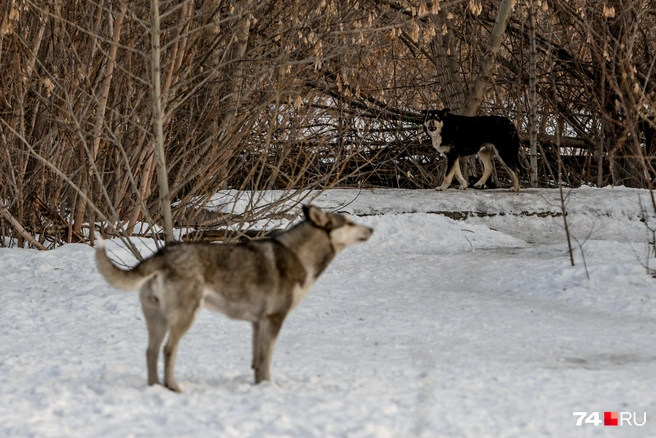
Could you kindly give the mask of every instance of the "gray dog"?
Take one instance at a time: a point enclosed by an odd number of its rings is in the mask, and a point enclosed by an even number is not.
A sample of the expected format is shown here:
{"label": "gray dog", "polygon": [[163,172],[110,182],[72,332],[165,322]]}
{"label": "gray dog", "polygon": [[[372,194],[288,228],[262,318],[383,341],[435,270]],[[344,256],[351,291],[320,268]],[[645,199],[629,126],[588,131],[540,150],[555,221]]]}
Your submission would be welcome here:
{"label": "gray dog", "polygon": [[96,263],[101,274],[112,286],[124,290],[140,289],[140,300],[147,325],[149,341],[146,353],[149,385],[158,384],[157,365],[160,347],[167,333],[169,337],[164,349],[164,385],[172,391],[181,392],[174,378],[174,364],[179,342],[192,324],[198,311],[204,306],[222,313],[233,319],[251,321],[253,329],[253,366],[256,383],[270,379],[270,366],[275,342],[285,318],[306,296],[316,280],[338,253],[351,244],[367,240],[373,232],[371,228],[353,223],[347,216],[325,212],[314,206],[308,206],[304,208],[305,219],[288,230],[270,238],[238,244],[182,243],[165,247],[130,270],[122,270],[115,266],[105,253],[104,244],[100,239],[96,253]]}

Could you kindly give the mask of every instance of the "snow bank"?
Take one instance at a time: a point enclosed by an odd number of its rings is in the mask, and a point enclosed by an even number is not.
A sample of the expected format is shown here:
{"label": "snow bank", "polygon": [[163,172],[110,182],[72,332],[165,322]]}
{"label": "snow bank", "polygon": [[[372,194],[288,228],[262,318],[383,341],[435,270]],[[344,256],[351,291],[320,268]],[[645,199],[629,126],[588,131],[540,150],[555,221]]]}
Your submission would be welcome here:
{"label": "snow bank", "polygon": [[[571,267],[558,217],[509,215],[509,213],[552,209],[553,193],[526,190],[515,196],[504,192],[452,191],[329,191],[313,202],[364,216],[355,219],[376,228],[370,242],[347,249],[326,271],[303,304],[285,321],[271,367],[275,382],[254,386],[250,367],[250,327],[204,310],[181,344],[176,371],[182,394],[146,385],[145,357],[146,333],[136,294],[117,291],[106,285],[94,267],[92,248],[71,244],[49,252],[0,248],[0,437],[132,436],[317,437],[483,437],[656,436],[656,373],[656,280],[646,273],[647,239],[636,200],[645,191],[581,189],[571,192],[570,218],[598,228],[575,254],[577,266]],[[640,427],[577,426],[573,411],[616,411],[647,412],[647,425]],[[460,222],[432,212],[451,209],[504,214],[472,216]],[[117,242],[108,242],[114,256],[131,265],[135,261]],[[155,247],[145,238],[138,243],[145,255]],[[584,254],[590,279],[582,262]]]}

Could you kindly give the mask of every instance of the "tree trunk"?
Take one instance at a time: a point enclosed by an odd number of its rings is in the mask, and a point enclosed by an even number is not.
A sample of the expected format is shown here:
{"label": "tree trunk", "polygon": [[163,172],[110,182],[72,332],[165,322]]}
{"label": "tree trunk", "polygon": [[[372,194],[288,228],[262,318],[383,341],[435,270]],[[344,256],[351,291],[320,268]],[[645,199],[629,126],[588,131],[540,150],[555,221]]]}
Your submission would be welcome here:
{"label": "tree trunk", "polygon": [[166,159],[164,145],[163,124],[164,116],[162,108],[161,81],[160,48],[160,29],[159,0],[151,0],[151,65],[152,117],[155,145],[155,153],[159,191],[160,206],[163,222],[164,235],[166,243],[173,242],[173,236],[171,206],[171,201],[168,183],[168,174],[166,164]]}
{"label": "tree trunk", "polygon": [[531,0],[528,7],[529,33],[529,114],[530,154],[530,177],[531,187],[538,188],[538,183],[537,143],[537,68],[535,17],[536,11],[534,0]]}
{"label": "tree trunk", "polygon": [[498,12],[490,38],[490,42],[485,56],[482,61],[480,70],[471,88],[466,100],[465,105],[464,114],[468,116],[474,116],[477,112],[484,97],[486,90],[491,78],[492,71],[496,64],[496,58],[500,49],[505,30],[515,4],[515,0],[502,0]]}
{"label": "tree trunk", "polygon": [[[453,40],[453,34],[451,29],[447,25],[447,14],[446,10],[441,10],[437,16],[432,16],[433,24],[438,30],[437,35],[433,37],[430,45],[431,53],[431,62],[436,66],[436,82],[442,85],[441,96],[443,107],[447,107],[456,113],[460,113],[464,103],[466,93],[463,84],[464,82],[460,73],[458,62],[455,56],[456,49]],[[447,26],[445,34],[440,30],[443,26]]]}

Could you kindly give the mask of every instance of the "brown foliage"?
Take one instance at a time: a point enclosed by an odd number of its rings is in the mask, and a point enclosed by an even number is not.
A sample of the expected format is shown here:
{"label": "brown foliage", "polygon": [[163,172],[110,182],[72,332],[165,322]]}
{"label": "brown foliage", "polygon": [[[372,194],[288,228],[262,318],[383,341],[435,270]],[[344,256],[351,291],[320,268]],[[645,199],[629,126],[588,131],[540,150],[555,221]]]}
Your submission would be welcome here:
{"label": "brown foliage", "polygon": [[[429,188],[438,185],[440,162],[418,126],[420,109],[448,106],[461,114],[488,50],[499,1],[354,0],[208,1],[173,0],[160,3],[163,131],[174,224],[192,224],[210,196],[220,190],[319,189],[335,186],[372,186]],[[0,199],[4,206],[0,226],[1,246],[13,238],[22,247],[27,233],[46,246],[88,238],[84,224],[99,222],[132,232],[139,221],[158,223],[161,215],[155,170],[150,65],[150,9],[146,3],[115,0],[74,0],[63,2],[7,0],[0,7]],[[558,121],[563,121],[562,159],[571,185],[587,182],[647,186],[654,174],[648,156],[655,154],[654,98],[656,11],[651,0],[605,1],[535,0],[538,161],[539,186],[555,185],[554,131]],[[525,139],[528,132],[528,0],[516,1],[488,85],[481,97],[479,114],[504,114],[516,122]]]}

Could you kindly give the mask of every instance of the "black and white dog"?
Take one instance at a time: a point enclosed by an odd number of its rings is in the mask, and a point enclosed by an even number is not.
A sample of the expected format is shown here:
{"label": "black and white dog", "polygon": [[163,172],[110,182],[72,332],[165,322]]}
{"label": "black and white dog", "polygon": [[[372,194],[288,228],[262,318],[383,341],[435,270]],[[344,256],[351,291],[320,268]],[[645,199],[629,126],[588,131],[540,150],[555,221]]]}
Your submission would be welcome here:
{"label": "black and white dog", "polygon": [[492,163],[493,156],[497,156],[509,172],[513,180],[512,191],[518,192],[520,187],[519,182],[519,160],[518,156],[520,144],[518,133],[513,123],[508,118],[497,116],[490,116],[470,117],[451,114],[449,108],[441,110],[425,110],[423,124],[426,134],[431,138],[433,147],[447,158],[447,168],[444,180],[438,190],[446,190],[450,185],[455,174],[460,184],[460,189],[465,190],[468,185],[460,170],[459,158],[477,154],[484,166],[484,173],[480,180],[473,186],[477,188],[484,187],[493,170]]}

